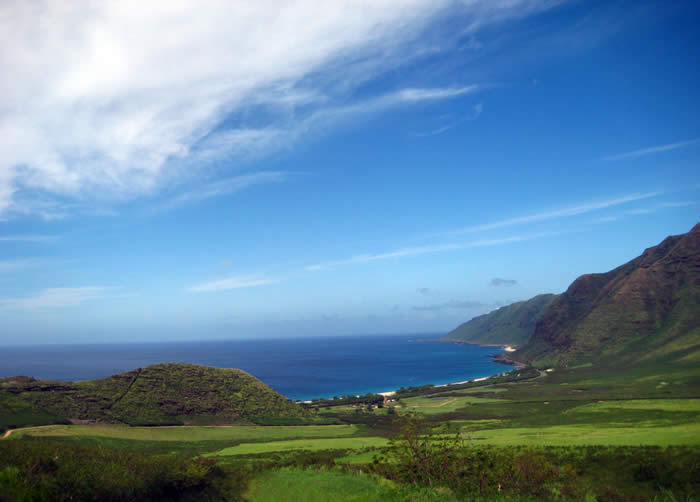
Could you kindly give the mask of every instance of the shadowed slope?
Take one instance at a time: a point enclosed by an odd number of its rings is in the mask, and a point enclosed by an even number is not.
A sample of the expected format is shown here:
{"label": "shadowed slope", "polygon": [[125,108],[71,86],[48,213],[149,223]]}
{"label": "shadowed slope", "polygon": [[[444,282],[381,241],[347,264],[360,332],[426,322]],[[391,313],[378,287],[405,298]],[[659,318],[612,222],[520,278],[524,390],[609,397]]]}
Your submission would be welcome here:
{"label": "shadowed slope", "polygon": [[607,273],[583,275],[574,281],[566,292],[557,297],[537,323],[531,341],[514,354],[514,359],[541,364],[569,365],[604,359],[621,365],[653,359],[664,359],[670,361],[700,361],[700,223],[687,234],[668,237],[658,245],[645,250],[641,256]]}
{"label": "shadowed slope", "polygon": [[224,369],[181,363],[164,363],[115,375],[105,379],[72,383],[40,381],[25,377],[0,378],[0,403],[9,400],[21,400],[37,410],[41,410],[65,419],[146,425],[179,424],[186,422],[208,423],[219,422],[247,422],[269,417],[303,418],[307,415],[305,411],[249,374],[237,369]]}
{"label": "shadowed slope", "polygon": [[487,345],[492,344],[501,345],[522,346],[528,341],[534,332],[536,323],[544,313],[556,296],[552,294],[544,294],[533,297],[529,300],[514,303],[491,312],[474,318],[462,324],[446,335],[445,340]]}

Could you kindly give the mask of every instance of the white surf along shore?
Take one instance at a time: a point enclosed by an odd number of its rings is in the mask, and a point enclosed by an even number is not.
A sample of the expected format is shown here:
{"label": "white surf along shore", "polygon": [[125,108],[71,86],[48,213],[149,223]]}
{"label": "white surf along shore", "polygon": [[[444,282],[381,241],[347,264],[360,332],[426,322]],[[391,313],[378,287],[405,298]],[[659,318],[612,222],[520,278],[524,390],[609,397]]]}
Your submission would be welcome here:
{"label": "white surf along shore", "polygon": [[[479,378],[461,381],[455,382],[451,382],[446,384],[434,385],[434,387],[446,387],[452,385],[457,385],[469,383],[478,382],[486,380],[492,377],[483,377]],[[393,390],[394,391],[389,391],[375,393],[385,397],[389,397],[395,395],[397,391]]]}
{"label": "white surf along shore", "polygon": [[[485,377],[454,382],[447,383],[447,384],[436,385],[433,387],[446,387],[452,385],[458,385],[483,381],[492,377],[488,376],[490,377]],[[395,389],[390,391],[378,392],[376,393],[385,397],[389,397],[395,395],[397,391]],[[503,348],[505,352],[514,352],[516,349],[508,345],[497,345]]]}
{"label": "white surf along shore", "polygon": [[[442,340],[454,343],[460,343],[468,345],[476,345],[483,346],[500,347],[504,349],[504,351],[508,353],[516,351],[516,348],[509,345],[497,344],[479,344],[464,342],[457,340]],[[446,387],[452,385],[458,385],[483,381],[497,375],[491,375],[491,376],[448,383],[446,384],[434,385],[434,387]],[[390,397],[396,394],[398,390],[389,390],[391,391],[376,392],[375,394],[384,396],[385,398]],[[312,400],[301,400],[300,402],[309,404],[313,402]],[[513,364],[517,366],[519,363],[514,363]]]}

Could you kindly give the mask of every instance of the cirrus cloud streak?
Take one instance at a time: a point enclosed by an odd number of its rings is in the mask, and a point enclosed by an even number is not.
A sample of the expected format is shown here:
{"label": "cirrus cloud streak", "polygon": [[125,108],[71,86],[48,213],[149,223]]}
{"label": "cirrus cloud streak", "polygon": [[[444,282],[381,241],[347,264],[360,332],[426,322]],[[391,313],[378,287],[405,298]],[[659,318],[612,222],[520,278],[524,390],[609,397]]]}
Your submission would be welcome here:
{"label": "cirrus cloud streak", "polygon": [[247,288],[261,286],[272,284],[279,282],[278,280],[269,278],[252,275],[248,275],[244,276],[238,276],[202,283],[188,288],[188,291],[193,292],[209,292]]}
{"label": "cirrus cloud streak", "polygon": [[0,309],[15,310],[28,310],[55,309],[77,307],[88,301],[95,300],[107,297],[112,288],[92,286],[86,286],[82,287],[72,287],[48,288],[33,296],[17,298],[0,299]]}
{"label": "cirrus cloud streak", "polygon": [[135,2],[91,2],[84,0],[69,2],[6,0],[0,7],[0,74],[13,76],[0,82],[0,215],[35,213],[37,196],[42,201],[56,197],[99,203],[118,202],[144,194],[152,194],[185,178],[207,163],[225,156],[230,161],[225,169],[235,169],[250,155],[265,155],[330,122],[396,106],[441,99],[453,99],[475,91],[476,87],[460,85],[430,88],[408,85],[387,94],[353,99],[353,93],[360,85],[426,54],[420,36],[439,16],[462,15],[470,32],[505,19],[522,17],[557,4],[550,0],[512,0],[507,2],[436,0],[345,0],[321,3],[312,0],[245,2]]}

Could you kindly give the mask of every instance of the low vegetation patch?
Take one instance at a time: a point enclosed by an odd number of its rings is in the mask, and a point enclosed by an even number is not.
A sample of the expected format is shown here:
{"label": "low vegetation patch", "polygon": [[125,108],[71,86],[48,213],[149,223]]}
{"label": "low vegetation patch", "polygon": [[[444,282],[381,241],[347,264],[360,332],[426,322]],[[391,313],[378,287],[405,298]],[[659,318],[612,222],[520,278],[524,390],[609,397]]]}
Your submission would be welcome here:
{"label": "low vegetation patch", "polygon": [[[3,416],[3,402],[16,406],[21,402],[25,409],[20,412],[25,415],[43,416],[52,418],[25,420],[23,425],[38,425],[42,423],[63,423],[70,419],[107,423],[123,423],[136,426],[182,425],[192,421],[198,424],[243,423],[286,419],[298,424],[314,418],[300,406],[292,402],[252,376],[238,369],[223,369],[183,363],[165,363],[138,369],[99,380],[72,383],[43,381],[25,377],[0,378],[0,420]],[[0,425],[9,426],[5,418]]]}
{"label": "low vegetation patch", "polygon": [[432,487],[444,487],[463,497],[505,495],[535,497],[539,500],[646,500],[670,495],[690,499],[700,494],[700,447],[604,447],[600,446],[555,448],[551,447],[505,447],[471,446],[458,432],[451,436],[448,430],[432,427],[417,417],[411,417],[384,456],[373,461],[367,468],[373,472],[394,481]]}
{"label": "low vegetation patch", "polygon": [[[148,455],[127,451],[70,444],[45,440],[24,439],[0,442],[0,501],[49,501],[56,502],[73,500],[82,501],[165,501],[222,500],[225,492],[231,495],[230,500],[234,500],[236,475],[227,477],[212,461],[181,456]],[[240,490],[245,485],[239,483]]]}
{"label": "low vegetation patch", "polygon": [[[393,483],[383,478],[355,471],[327,470],[310,470],[291,469],[272,471],[254,480],[245,495],[250,502],[272,502],[289,501],[322,502],[454,502],[465,500],[453,494],[450,489],[443,487],[434,488]],[[522,502],[533,500],[529,498],[498,497],[489,499],[505,502]]]}
{"label": "low vegetation patch", "polygon": [[37,437],[84,437],[176,442],[217,441],[225,440],[236,441],[265,441],[287,439],[336,437],[352,435],[357,433],[359,428],[355,425],[305,426],[191,426],[169,427],[134,427],[115,425],[83,426],[78,425],[58,425],[52,426],[19,430],[14,433],[12,437],[19,437],[23,435]]}

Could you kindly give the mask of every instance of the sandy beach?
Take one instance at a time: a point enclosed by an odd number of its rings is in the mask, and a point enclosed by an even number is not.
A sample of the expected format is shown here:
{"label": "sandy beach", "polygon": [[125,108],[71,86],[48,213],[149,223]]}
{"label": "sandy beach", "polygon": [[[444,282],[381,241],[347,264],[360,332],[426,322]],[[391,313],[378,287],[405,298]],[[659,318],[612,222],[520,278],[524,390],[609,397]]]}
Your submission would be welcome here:
{"label": "sandy beach", "polygon": [[[448,384],[433,385],[437,388],[442,387],[447,387],[453,385],[460,385],[464,384],[477,382],[484,381],[492,377],[491,376],[487,377],[483,377],[479,378],[460,381],[447,383]],[[393,389],[393,391],[378,392],[376,393],[385,397],[389,397],[395,395],[397,391]]]}
{"label": "sandy beach", "polygon": [[[444,341],[472,345],[500,347],[504,349],[504,351],[508,353],[514,352],[518,349],[509,345],[501,344],[479,344],[459,341],[457,340],[441,340]],[[446,387],[452,385],[459,385],[487,380],[491,376],[460,381],[444,384],[436,385],[433,387]],[[396,394],[397,390],[392,390],[390,391],[378,392],[376,393],[385,397],[390,397]],[[517,367],[523,367],[523,364],[515,361],[510,361],[506,364],[511,364]]]}

